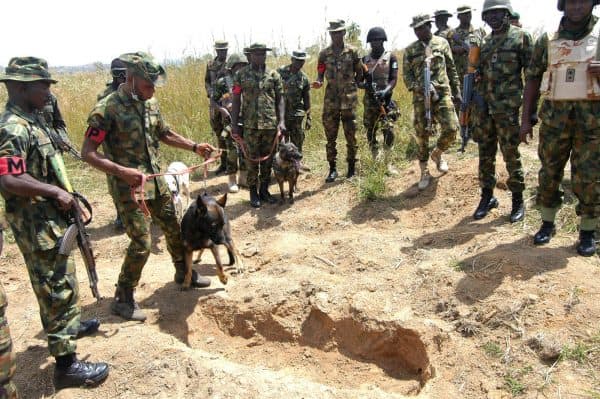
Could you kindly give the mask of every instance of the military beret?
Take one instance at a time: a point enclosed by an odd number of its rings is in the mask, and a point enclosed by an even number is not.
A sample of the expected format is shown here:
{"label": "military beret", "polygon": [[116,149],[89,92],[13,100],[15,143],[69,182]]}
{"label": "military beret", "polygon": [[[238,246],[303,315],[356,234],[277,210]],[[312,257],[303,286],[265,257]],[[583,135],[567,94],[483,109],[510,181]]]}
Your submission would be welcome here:
{"label": "military beret", "polygon": [[306,52],[298,50],[294,51],[293,50],[291,58],[296,59],[303,60],[307,60],[305,59],[309,58]]}
{"label": "military beret", "polygon": [[29,56],[27,57],[13,57],[9,62],[4,74],[0,74],[0,81],[18,81],[25,82],[44,81],[52,83],[56,83],[57,81],[51,78],[46,60],[36,57]]}
{"label": "military beret", "polygon": [[330,21],[329,24],[328,31],[330,32],[345,31],[346,29],[345,21],[340,19],[338,20]]}
{"label": "military beret", "polygon": [[135,52],[133,53],[126,53],[119,56],[119,59],[125,63],[127,67],[133,74],[151,82],[155,85],[161,84],[166,78],[166,72],[162,66],[149,54],[145,52]]}
{"label": "military beret", "polygon": [[415,16],[414,16],[410,25],[411,28],[417,28],[427,23],[430,23],[434,21],[429,14],[420,14]]}

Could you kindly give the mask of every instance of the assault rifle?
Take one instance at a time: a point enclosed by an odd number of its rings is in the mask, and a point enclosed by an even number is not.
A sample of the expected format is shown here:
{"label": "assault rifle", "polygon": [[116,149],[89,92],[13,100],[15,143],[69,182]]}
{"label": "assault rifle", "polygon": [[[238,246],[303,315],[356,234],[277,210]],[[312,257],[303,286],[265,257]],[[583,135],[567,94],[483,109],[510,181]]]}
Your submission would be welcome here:
{"label": "assault rifle", "polygon": [[476,71],[476,67],[479,63],[480,49],[478,46],[472,46],[469,50],[468,60],[469,64],[463,79],[463,100],[460,106],[459,118],[460,128],[460,132],[462,143],[459,151],[463,153],[470,137],[469,125],[471,106],[473,102],[483,103],[483,99],[474,92],[474,87]]}
{"label": "assault rifle", "polygon": [[428,134],[432,134],[433,130],[432,122],[431,103],[432,99],[431,68],[432,51],[430,47],[426,45],[425,50],[425,65],[423,75],[423,79],[424,101],[425,109],[426,131]]}
{"label": "assault rifle", "polygon": [[385,106],[386,102],[384,98],[380,98],[376,95],[377,87],[376,83],[373,80],[373,75],[369,71],[367,66],[363,64],[363,68],[365,79],[365,91],[379,106],[380,117],[384,118],[388,115]]}

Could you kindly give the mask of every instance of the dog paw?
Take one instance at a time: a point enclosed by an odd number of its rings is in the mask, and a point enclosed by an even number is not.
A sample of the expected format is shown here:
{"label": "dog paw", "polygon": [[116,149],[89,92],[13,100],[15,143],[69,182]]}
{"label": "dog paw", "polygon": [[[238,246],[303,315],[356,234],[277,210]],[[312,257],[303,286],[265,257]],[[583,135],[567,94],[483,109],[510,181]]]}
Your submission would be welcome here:
{"label": "dog paw", "polygon": [[218,276],[219,279],[222,284],[226,285],[228,281],[228,279],[226,275],[221,273],[219,273]]}
{"label": "dog paw", "polygon": [[292,197],[290,198],[289,199],[289,203],[292,204],[295,202],[294,198]]}

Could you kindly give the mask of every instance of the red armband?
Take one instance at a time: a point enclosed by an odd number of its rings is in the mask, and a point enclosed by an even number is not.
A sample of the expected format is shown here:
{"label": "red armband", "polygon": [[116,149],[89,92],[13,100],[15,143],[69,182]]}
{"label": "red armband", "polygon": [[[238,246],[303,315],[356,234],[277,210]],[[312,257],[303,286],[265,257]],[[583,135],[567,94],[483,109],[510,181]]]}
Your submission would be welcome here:
{"label": "red armband", "polygon": [[242,92],[242,88],[241,86],[236,84],[237,85],[234,85],[232,89],[232,93],[235,95],[240,95]]}
{"label": "red armband", "polygon": [[318,73],[324,73],[326,71],[326,67],[325,63],[319,62],[317,68]]}
{"label": "red armband", "polygon": [[7,175],[18,175],[22,174],[26,172],[26,167],[25,160],[21,157],[13,156],[11,157],[4,157],[0,158],[0,176]]}
{"label": "red armband", "polygon": [[104,140],[106,135],[106,131],[96,128],[89,126],[85,133],[85,137],[87,137],[92,141],[96,143],[101,144]]}

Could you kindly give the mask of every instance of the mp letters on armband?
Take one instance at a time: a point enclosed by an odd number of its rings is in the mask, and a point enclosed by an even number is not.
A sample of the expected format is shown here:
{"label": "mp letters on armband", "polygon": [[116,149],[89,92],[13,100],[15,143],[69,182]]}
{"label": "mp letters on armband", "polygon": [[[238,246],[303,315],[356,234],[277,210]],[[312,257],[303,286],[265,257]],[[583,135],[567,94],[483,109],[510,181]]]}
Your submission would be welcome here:
{"label": "mp letters on armband", "polygon": [[85,133],[85,136],[96,143],[101,144],[104,140],[106,135],[106,131],[93,127],[89,126]]}
{"label": "mp letters on armband", "polygon": [[25,160],[21,157],[13,156],[8,157],[0,157],[0,176],[7,175],[18,175],[22,174],[26,172],[26,165]]}

